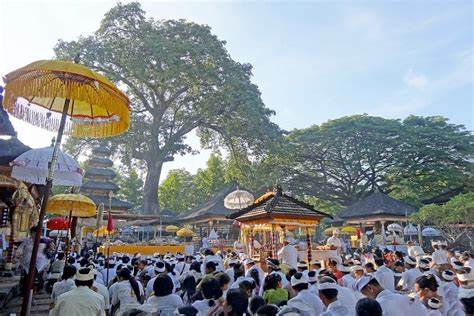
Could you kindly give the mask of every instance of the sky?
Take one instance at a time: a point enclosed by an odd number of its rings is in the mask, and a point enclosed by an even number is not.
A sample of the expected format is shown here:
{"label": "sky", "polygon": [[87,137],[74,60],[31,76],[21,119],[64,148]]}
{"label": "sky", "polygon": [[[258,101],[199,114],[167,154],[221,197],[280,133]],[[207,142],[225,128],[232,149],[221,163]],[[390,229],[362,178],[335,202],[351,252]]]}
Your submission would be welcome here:
{"label": "sky", "polygon": [[[474,50],[474,2],[466,1],[233,1],[141,1],[143,9],[154,19],[184,19],[211,26],[212,32],[227,43],[226,47],[234,60],[253,64],[253,82],[259,86],[265,105],[277,112],[272,120],[285,129],[303,128],[347,115],[366,113],[391,118],[402,119],[411,114],[424,116],[441,115],[449,118],[452,123],[463,124],[470,130],[474,129],[473,72]],[[35,60],[52,58],[54,46],[58,39],[73,40],[82,35],[89,35],[97,29],[105,12],[115,5],[116,1],[80,0],[40,1],[0,0],[0,76]],[[13,123],[22,141],[34,148],[49,145],[54,135],[14,119]],[[165,165],[162,180],[172,168],[185,168],[192,172],[205,165],[209,152],[202,149],[199,154],[180,157]],[[186,141],[199,150],[197,136],[191,135]]]}

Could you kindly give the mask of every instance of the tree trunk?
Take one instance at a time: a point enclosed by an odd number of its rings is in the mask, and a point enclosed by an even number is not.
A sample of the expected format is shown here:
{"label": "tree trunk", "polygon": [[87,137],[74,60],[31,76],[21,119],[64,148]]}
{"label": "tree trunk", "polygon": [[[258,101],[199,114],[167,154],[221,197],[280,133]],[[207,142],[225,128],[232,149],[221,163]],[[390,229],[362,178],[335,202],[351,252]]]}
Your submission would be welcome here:
{"label": "tree trunk", "polygon": [[159,161],[156,160],[151,162],[147,162],[147,174],[146,179],[144,185],[143,208],[144,214],[157,214],[159,211],[159,207],[158,190],[163,161],[159,160]]}

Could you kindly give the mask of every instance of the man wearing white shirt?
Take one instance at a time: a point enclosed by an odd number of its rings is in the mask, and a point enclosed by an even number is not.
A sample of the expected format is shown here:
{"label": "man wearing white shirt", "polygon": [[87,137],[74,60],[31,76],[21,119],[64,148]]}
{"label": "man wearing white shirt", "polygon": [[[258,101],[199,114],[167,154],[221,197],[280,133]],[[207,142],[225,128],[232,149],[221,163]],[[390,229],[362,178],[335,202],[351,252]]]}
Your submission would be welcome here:
{"label": "man wearing white shirt", "polygon": [[405,296],[401,295],[385,289],[381,286],[375,277],[371,276],[364,276],[358,280],[356,284],[356,288],[364,295],[369,298],[377,300],[381,307],[383,312],[383,316],[405,316],[412,315],[412,312],[409,299]]}
{"label": "man wearing white shirt", "polygon": [[377,258],[374,260],[377,267],[377,269],[374,275],[381,287],[387,290],[394,292],[395,290],[395,278],[394,273],[391,269],[384,265],[384,259],[380,258]]}
{"label": "man wearing white shirt", "polygon": [[342,245],[343,245],[342,241],[339,237],[339,231],[338,229],[334,229],[333,231],[333,235],[327,239],[326,245],[335,247],[340,255],[341,251],[342,253]]}
{"label": "man wearing white shirt", "polygon": [[349,307],[344,305],[338,299],[338,289],[337,284],[331,283],[324,283],[320,285],[318,290],[320,299],[326,307],[326,311],[321,314],[321,316],[344,316],[353,315],[354,306],[350,311]]}
{"label": "man wearing white shirt", "polygon": [[447,244],[445,241],[436,241],[438,242],[433,242],[433,247],[435,250],[432,254],[432,264],[435,265],[439,266],[440,265],[449,263],[448,255],[446,250]]}
{"label": "man wearing white shirt", "polygon": [[319,297],[313,293],[309,289],[309,284],[307,279],[303,274],[298,272],[292,276],[290,281],[292,288],[296,291],[297,295],[288,301],[287,306],[291,307],[293,303],[299,304],[302,303],[306,304],[311,310],[311,315],[320,315],[324,309],[324,305]]}
{"label": "man wearing white shirt", "polygon": [[406,291],[412,292],[414,289],[415,279],[422,275],[422,273],[419,268],[416,267],[416,260],[415,258],[410,256],[405,256],[407,257],[404,257],[405,266],[405,270],[402,274],[401,278],[397,286],[398,287],[403,290]]}
{"label": "man wearing white shirt", "polygon": [[278,257],[281,262],[281,263],[285,264],[291,268],[295,268],[297,267],[298,259],[298,254],[296,248],[292,245],[290,244],[291,240],[288,238],[283,241],[284,246],[278,251]]}

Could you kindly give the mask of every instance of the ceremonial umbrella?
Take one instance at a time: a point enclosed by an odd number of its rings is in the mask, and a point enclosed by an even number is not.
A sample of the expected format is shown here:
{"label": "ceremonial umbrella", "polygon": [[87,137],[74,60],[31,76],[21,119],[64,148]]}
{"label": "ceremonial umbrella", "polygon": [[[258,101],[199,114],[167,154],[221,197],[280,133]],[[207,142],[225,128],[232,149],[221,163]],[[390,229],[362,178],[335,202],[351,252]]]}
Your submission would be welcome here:
{"label": "ceremonial umbrella", "polygon": [[[19,156],[10,163],[12,167],[12,177],[29,183],[45,185],[48,172],[48,166],[52,159],[54,147],[51,146],[42,148],[28,150]],[[82,170],[77,162],[70,156],[58,150],[57,160],[54,166],[54,172],[53,185],[76,186],[81,186],[82,182],[83,174]]]}
{"label": "ceremonial umbrella", "polygon": [[396,223],[393,223],[387,226],[387,230],[391,232],[403,232],[403,227],[400,225]]}
{"label": "ceremonial umbrella", "polygon": [[166,225],[165,231],[168,232],[177,232],[179,229],[180,228],[174,225],[168,225],[167,227]]}
{"label": "ceremonial umbrella", "polygon": [[52,230],[68,230],[69,228],[69,222],[66,218],[62,217],[55,217],[48,220],[46,225],[47,229]]}
{"label": "ceremonial umbrella", "polygon": [[176,232],[176,235],[179,237],[192,237],[196,234],[193,231],[187,228],[182,228]]}
{"label": "ceremonial umbrella", "polygon": [[417,235],[418,231],[418,230],[413,224],[409,223],[408,226],[407,224],[403,230],[404,235],[410,236],[414,236]]}
{"label": "ceremonial umbrella", "polygon": [[431,227],[427,227],[422,230],[422,236],[427,237],[437,237],[441,236],[440,232],[437,230]]}
{"label": "ceremonial umbrella", "polygon": [[53,181],[57,155],[64,133],[75,136],[90,137],[107,137],[121,134],[129,128],[129,99],[107,79],[103,76],[81,65],[63,61],[55,61],[43,60],[34,62],[7,74],[4,78],[5,85],[5,93],[3,105],[4,109],[16,117],[37,126],[50,130],[57,131],[57,135],[46,182],[46,186],[39,217],[39,223],[32,251],[27,281],[22,306],[21,315],[26,315],[30,306],[35,269],[36,260],[41,234],[42,223],[48,201],[48,197]]}
{"label": "ceremonial umbrella", "polygon": [[254,196],[250,193],[248,191],[242,190],[238,189],[230,193],[225,197],[224,202],[224,206],[229,209],[241,209],[250,205],[254,202]]}

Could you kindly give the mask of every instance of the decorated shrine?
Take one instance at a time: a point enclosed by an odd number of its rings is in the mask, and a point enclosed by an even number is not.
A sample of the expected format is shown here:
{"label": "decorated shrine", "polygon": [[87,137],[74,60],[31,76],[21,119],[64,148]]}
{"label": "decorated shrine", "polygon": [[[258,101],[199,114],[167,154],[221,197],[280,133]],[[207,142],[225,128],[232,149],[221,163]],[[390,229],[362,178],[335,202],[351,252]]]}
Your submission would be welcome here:
{"label": "decorated shrine", "polygon": [[[306,236],[307,263],[311,262],[312,256],[313,246],[311,242],[311,236],[314,232],[318,223],[325,217],[331,217],[330,215],[317,210],[312,206],[288,195],[282,192],[281,188],[277,187],[276,191],[266,193],[255,200],[253,204],[245,208],[230,215],[229,218],[240,222],[241,233],[240,238],[245,247],[248,254],[253,257],[276,257],[277,251],[281,245],[285,237],[289,235],[291,231],[303,232]],[[257,236],[260,238],[261,249],[256,249],[255,244],[255,240]]]}

